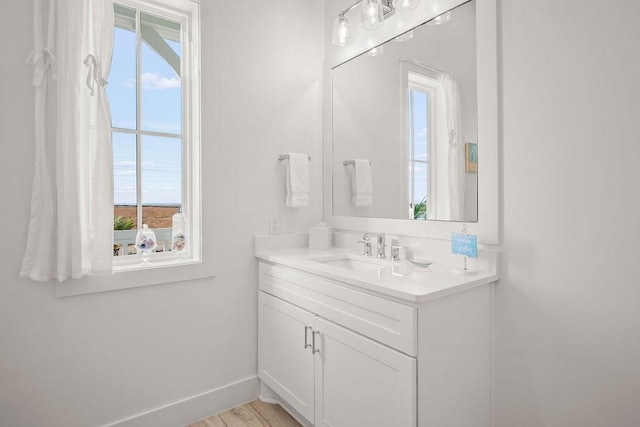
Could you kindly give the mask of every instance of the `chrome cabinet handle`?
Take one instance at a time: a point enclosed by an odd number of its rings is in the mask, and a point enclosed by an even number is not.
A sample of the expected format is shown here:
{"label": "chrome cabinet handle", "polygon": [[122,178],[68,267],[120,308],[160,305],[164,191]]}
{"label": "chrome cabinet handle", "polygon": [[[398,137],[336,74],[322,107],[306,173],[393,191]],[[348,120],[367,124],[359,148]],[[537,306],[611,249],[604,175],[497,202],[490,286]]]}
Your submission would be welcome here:
{"label": "chrome cabinet handle", "polygon": [[312,345],[308,343],[308,330],[311,329],[313,335],[313,332],[312,327],[308,326],[305,326],[304,329],[304,336],[305,334],[304,341],[304,347],[305,349],[310,348],[312,348]]}
{"label": "chrome cabinet handle", "polygon": [[320,335],[320,332],[318,331],[313,331],[312,329],[312,352],[313,354],[321,352],[319,348],[316,348],[316,334]]}

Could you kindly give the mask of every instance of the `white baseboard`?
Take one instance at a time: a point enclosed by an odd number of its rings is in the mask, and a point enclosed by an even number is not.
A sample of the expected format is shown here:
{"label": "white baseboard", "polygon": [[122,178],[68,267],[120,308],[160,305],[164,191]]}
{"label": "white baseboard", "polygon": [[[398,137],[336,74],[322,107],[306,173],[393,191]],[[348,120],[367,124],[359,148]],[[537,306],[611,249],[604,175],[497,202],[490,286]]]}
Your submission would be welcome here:
{"label": "white baseboard", "polygon": [[259,383],[257,376],[252,376],[233,383],[214,389],[138,414],[105,425],[104,427],[182,427],[215,414],[256,399],[258,395]]}

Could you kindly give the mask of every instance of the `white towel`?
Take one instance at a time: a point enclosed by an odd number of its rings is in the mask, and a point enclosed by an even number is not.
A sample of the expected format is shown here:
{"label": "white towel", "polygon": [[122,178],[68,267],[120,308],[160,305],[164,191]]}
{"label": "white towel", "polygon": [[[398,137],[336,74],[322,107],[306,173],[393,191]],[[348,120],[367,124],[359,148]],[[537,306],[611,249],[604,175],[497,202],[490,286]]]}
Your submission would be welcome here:
{"label": "white towel", "polygon": [[306,207],[309,203],[309,159],[307,154],[289,153],[288,156],[286,186],[287,184],[286,206],[293,207]]}
{"label": "white towel", "polygon": [[355,207],[363,207],[372,206],[373,202],[373,194],[372,183],[371,166],[369,160],[355,159],[352,180],[352,202]]}

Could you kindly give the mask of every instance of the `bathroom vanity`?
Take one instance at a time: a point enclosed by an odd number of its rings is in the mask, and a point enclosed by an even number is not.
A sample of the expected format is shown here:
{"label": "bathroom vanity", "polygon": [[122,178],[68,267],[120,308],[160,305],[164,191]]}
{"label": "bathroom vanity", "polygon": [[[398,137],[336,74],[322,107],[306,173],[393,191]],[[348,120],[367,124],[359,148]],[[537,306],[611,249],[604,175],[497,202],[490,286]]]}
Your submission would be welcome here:
{"label": "bathroom vanity", "polygon": [[[362,256],[354,244],[340,245],[334,232],[332,250],[303,250],[303,245],[262,247],[256,239],[256,255],[259,260],[259,335],[258,374],[261,381],[260,398],[279,402],[308,425],[343,427],[395,427],[414,426],[488,427],[491,423],[491,286],[498,278],[498,252],[479,251],[476,275],[455,274],[451,256],[450,233],[469,232],[486,248],[500,245],[499,158],[496,0],[441,0],[426,2],[404,14],[397,13],[395,23],[375,31],[360,32],[351,46],[331,46],[327,49],[324,94],[324,220],[340,233],[382,231],[407,239],[425,239],[419,245],[441,246],[423,253],[434,263],[424,268],[403,259],[397,262]],[[434,102],[425,110],[439,112],[428,120],[429,141],[425,152],[410,130],[423,128],[406,97],[421,90]],[[370,160],[373,203],[356,207],[353,184],[355,159]],[[473,170],[466,170],[462,143],[475,146],[480,159]],[[432,26],[428,21],[450,10],[450,25]],[[460,93],[460,103],[440,102],[455,91]],[[413,173],[429,159],[427,176]],[[457,90],[446,89],[451,76],[457,76]],[[372,47],[385,48],[383,56],[373,55]],[[433,119],[452,116],[451,123]],[[416,209],[423,199],[426,209]]]}
{"label": "bathroom vanity", "polygon": [[335,248],[325,251],[294,249],[256,252],[259,259],[259,344],[258,371],[261,382],[261,399],[276,400],[310,425],[321,426],[466,426],[481,427],[490,425],[491,284],[498,279],[494,267],[481,268],[477,275],[467,276],[455,274],[449,266],[436,263],[424,268],[403,260],[395,262],[357,255],[343,249]]}

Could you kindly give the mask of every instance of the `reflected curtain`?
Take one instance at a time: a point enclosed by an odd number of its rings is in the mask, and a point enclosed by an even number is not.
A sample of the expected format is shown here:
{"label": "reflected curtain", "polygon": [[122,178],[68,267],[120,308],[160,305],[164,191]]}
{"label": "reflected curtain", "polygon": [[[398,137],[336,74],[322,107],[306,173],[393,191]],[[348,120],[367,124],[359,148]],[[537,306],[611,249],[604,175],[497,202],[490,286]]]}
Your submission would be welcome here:
{"label": "reflected curtain", "polygon": [[445,73],[444,78],[444,97],[445,103],[448,138],[448,187],[450,215],[449,219],[455,221],[464,220],[465,177],[464,166],[464,143],[462,137],[462,120],[460,94],[457,82],[454,76]]}
{"label": "reflected curtain", "polygon": [[[35,125],[36,157],[31,206],[31,217],[26,249],[20,276],[38,280],[77,278],[89,275],[110,273],[112,268],[113,200],[112,156],[109,106],[104,88],[111,61],[114,19],[112,0],[57,0],[57,27],[61,29],[54,44],[56,0],[34,0],[35,49],[27,61],[34,65],[34,82],[36,94]],[[57,95],[55,112],[46,110],[47,83],[52,76],[57,64]],[[47,137],[47,122],[55,113],[55,145]]]}

